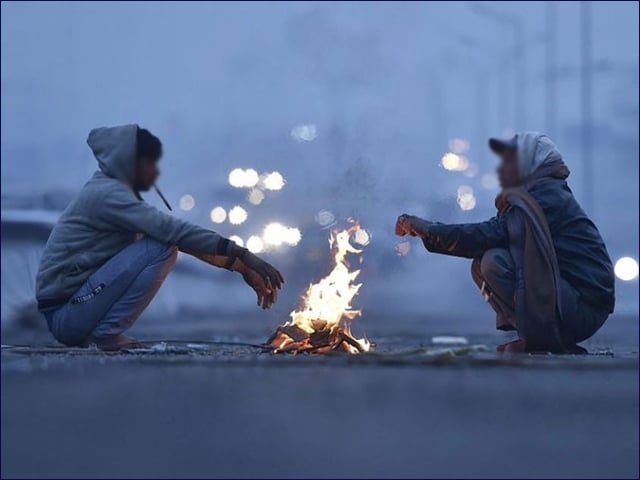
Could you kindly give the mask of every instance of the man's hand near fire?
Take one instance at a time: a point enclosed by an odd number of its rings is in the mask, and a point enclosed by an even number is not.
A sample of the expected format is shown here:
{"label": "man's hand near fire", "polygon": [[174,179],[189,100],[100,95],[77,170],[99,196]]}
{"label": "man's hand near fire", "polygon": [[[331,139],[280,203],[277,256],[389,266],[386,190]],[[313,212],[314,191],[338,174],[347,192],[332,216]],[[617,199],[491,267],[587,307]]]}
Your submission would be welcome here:
{"label": "man's hand near fire", "polygon": [[282,274],[274,267],[270,264],[262,260],[245,248],[234,245],[232,248],[231,256],[224,256],[208,254],[191,250],[186,248],[180,248],[180,250],[201,260],[211,265],[240,273],[245,281],[257,294],[258,305],[264,309],[270,308],[277,300],[277,290],[281,288],[284,281]]}
{"label": "man's hand near fire", "polygon": [[401,236],[409,235],[411,236],[422,237],[428,233],[430,222],[429,222],[418,217],[406,214],[403,214],[398,217],[395,228],[396,235]]}
{"label": "man's hand near fire", "polygon": [[245,250],[242,254],[237,257],[231,269],[240,273],[247,284],[256,292],[257,298],[257,304],[264,309],[270,308],[277,300],[278,295],[277,290],[281,288],[284,281],[283,277],[279,271],[269,263],[262,260],[258,257],[247,250]]}

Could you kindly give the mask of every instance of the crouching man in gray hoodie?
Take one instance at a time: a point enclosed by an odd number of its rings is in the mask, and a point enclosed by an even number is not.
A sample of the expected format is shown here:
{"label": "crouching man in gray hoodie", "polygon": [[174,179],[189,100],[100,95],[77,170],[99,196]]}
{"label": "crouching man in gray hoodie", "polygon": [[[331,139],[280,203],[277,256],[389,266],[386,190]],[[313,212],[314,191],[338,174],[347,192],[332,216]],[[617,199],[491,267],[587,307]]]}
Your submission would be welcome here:
{"label": "crouching man in gray hoodie", "polygon": [[138,193],[152,188],[159,174],[158,162],[162,155],[162,143],[149,132],[134,125],[110,127],[91,130],[87,142],[98,161],[99,169],[85,185],[75,199],[65,210],[51,233],[43,253],[36,282],[36,293],[39,310],[44,314],[50,331],[59,342],[69,346],[87,346],[94,344],[105,350],[145,347],[139,342],[122,334],[134,323],[151,301],[176,261],[178,249],[213,265],[240,273],[247,284],[256,292],[259,306],[266,309],[272,306],[284,281],[282,275],[272,266],[238,245],[214,232],[166,214],[144,202]]}

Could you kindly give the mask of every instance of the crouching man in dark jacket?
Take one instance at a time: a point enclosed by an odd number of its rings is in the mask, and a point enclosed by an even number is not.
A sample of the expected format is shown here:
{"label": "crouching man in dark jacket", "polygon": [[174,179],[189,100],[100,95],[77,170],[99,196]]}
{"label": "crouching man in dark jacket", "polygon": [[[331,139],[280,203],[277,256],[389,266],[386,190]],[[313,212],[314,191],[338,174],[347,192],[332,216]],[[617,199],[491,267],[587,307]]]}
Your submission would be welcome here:
{"label": "crouching man in dark jacket", "polygon": [[428,221],[406,214],[399,217],[396,226],[396,234],[420,237],[428,251],[472,259],[472,276],[484,297],[496,312],[498,330],[517,330],[519,339],[498,347],[499,351],[517,352],[532,351],[549,351],[557,353],[580,353],[585,351],[576,344],[592,336],[603,324],[615,306],[613,267],[600,233],[578,204],[566,182],[569,172],[553,142],[545,135],[526,131],[507,141],[491,139],[488,145],[500,158],[498,174],[502,189],[496,200],[497,216],[483,223],[450,225]]}
{"label": "crouching man in dark jacket", "polygon": [[162,142],[148,131],[132,124],[91,130],[87,142],[94,154],[99,168],[63,213],[51,233],[43,252],[37,277],[36,294],[40,311],[44,314],[51,333],[60,342],[69,346],[88,346],[93,344],[104,350],[144,347],[140,342],[122,335],[134,323],[151,301],[175,263],[178,249],[215,266],[240,273],[244,280],[256,293],[261,308],[268,308],[277,300],[277,291],[284,281],[281,274],[272,266],[230,240],[212,231],[162,212],[142,200],[140,193],[153,187],[159,174],[158,164],[162,154]]}

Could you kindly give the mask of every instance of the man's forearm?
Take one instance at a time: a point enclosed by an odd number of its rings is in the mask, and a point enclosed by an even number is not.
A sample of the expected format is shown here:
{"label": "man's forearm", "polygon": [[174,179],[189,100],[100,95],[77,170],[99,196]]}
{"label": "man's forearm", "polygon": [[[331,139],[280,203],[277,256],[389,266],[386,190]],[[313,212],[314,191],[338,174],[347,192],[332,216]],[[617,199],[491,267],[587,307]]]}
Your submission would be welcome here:
{"label": "man's forearm", "polygon": [[486,222],[466,224],[453,224],[429,223],[427,235],[421,235],[425,248],[431,252],[467,258],[473,258],[483,254],[487,250],[491,248],[508,248],[508,236],[502,219],[494,218]]}
{"label": "man's forearm", "polygon": [[195,257],[213,266],[233,271],[240,271],[233,268],[239,268],[237,264],[243,264],[236,257],[232,257],[199,252],[188,248],[180,247],[179,250],[190,255]]}

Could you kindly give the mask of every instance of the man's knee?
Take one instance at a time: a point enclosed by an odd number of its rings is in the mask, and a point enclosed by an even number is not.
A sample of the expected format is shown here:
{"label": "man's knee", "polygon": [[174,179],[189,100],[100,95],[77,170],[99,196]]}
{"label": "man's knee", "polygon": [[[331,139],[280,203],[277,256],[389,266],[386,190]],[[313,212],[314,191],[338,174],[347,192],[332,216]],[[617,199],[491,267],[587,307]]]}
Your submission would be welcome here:
{"label": "man's knee", "polygon": [[480,289],[484,280],[481,273],[481,257],[477,257],[472,260],[471,267],[471,274],[472,278]]}
{"label": "man's knee", "polygon": [[176,263],[178,252],[178,246],[167,244],[148,237],[139,240],[144,248],[146,253],[153,259],[157,259],[172,266]]}
{"label": "man's knee", "polygon": [[505,249],[496,248],[487,250],[477,262],[476,268],[478,268],[481,276],[487,284],[492,284],[496,280],[500,280],[513,277],[513,261],[509,252]]}

